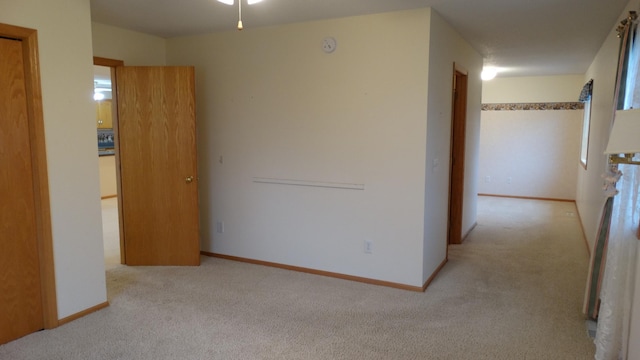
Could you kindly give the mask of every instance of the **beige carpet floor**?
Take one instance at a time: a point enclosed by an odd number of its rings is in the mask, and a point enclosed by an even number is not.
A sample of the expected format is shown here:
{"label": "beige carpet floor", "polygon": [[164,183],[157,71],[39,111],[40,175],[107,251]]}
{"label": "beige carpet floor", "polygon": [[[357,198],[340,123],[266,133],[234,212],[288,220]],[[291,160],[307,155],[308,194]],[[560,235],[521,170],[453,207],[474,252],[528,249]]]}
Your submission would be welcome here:
{"label": "beige carpet floor", "polygon": [[573,203],[480,197],[478,225],[463,245],[450,247],[449,262],[424,294],[218,259],[202,258],[202,266],[189,268],[112,266],[107,272],[110,307],[53,330],[33,334],[0,347],[0,359],[287,359],[593,359],[595,347],[586,332],[581,306],[588,264],[588,255]]}

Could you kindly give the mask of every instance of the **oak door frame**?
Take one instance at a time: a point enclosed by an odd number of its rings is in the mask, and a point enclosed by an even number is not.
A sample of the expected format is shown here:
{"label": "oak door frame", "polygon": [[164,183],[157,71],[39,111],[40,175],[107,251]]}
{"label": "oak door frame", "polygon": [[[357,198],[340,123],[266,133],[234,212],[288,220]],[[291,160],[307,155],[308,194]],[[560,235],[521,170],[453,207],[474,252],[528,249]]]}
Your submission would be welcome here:
{"label": "oak door frame", "polygon": [[466,142],[467,99],[468,83],[468,71],[454,62],[453,70],[452,109],[450,169],[449,194],[448,244],[461,244],[463,240],[462,237],[462,221],[463,211],[464,189],[465,154]]}
{"label": "oak door frame", "polygon": [[93,56],[93,65],[109,67],[110,69],[112,96],[112,121],[114,133],[115,164],[116,170],[116,194],[118,206],[118,219],[119,229],[120,251],[120,260],[121,264],[126,264],[126,255],[125,246],[124,229],[122,211],[121,181],[120,164],[120,158],[118,126],[118,115],[117,92],[117,82],[115,72],[116,67],[125,65],[123,60],[120,60]]}
{"label": "oak door frame", "polygon": [[10,25],[0,23],[0,36],[21,41],[24,64],[29,137],[31,151],[32,173],[33,178],[38,259],[40,270],[40,283],[42,298],[43,324],[45,329],[51,329],[59,326],[55,277],[50,201],[45,139],[45,135],[39,60],[37,30]]}

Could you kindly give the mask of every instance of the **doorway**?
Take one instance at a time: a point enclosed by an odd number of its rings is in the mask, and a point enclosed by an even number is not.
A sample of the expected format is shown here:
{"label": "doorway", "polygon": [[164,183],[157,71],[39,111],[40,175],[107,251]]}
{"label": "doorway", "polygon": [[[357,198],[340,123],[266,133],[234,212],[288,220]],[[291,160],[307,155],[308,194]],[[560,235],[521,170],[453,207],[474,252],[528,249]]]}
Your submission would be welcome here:
{"label": "doorway", "polygon": [[94,65],[108,66],[110,70],[112,93],[112,127],[113,145],[116,174],[117,206],[120,264],[135,265],[200,265],[199,235],[198,183],[196,154],[195,89],[195,68],[187,66],[162,67],[156,66],[125,67],[122,61],[94,57]]}
{"label": "doorway", "polygon": [[468,72],[456,64],[454,64],[453,74],[452,115],[451,147],[450,164],[449,222],[448,235],[448,244],[461,244],[463,240],[462,235],[462,226],[464,186],[465,149],[466,129],[466,118],[468,78]]}
{"label": "doorway", "polygon": [[98,140],[98,147],[101,201],[105,268],[108,270],[119,265],[125,263],[124,257],[121,247],[119,208],[117,163],[115,147],[117,132],[117,114],[115,90],[115,67],[124,65],[122,61],[94,57],[94,98],[96,105],[96,124]]}

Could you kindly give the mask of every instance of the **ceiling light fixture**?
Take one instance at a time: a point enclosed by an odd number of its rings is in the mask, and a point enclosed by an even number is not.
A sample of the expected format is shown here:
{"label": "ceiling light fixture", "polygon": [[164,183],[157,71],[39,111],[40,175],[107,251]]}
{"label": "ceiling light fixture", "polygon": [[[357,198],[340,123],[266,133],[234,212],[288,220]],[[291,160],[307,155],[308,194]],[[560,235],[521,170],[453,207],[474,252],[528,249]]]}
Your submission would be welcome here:
{"label": "ceiling light fixture", "polygon": [[96,81],[94,81],[94,93],[93,97],[95,101],[99,101],[104,99],[105,97],[105,96],[102,92],[98,91],[98,82]]}
{"label": "ceiling light fixture", "polygon": [[[238,23],[237,27],[239,31],[243,29],[242,16],[242,0],[238,0],[238,14],[239,14],[238,19]],[[216,0],[218,1],[225,4],[230,5],[234,5],[234,0]],[[253,5],[253,4],[261,2],[263,0],[247,0],[248,5]]]}
{"label": "ceiling light fixture", "polygon": [[498,69],[494,67],[484,67],[481,74],[481,79],[485,81],[491,80],[495,78],[498,72]]}

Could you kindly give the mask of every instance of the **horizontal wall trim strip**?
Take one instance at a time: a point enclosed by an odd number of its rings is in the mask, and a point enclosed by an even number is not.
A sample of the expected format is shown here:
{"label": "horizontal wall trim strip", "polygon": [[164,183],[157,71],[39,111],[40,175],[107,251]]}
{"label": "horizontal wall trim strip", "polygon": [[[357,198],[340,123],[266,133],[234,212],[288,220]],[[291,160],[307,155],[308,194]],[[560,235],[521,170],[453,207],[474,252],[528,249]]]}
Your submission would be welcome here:
{"label": "horizontal wall trim strip", "polygon": [[301,267],[282,264],[264,261],[245,258],[203,251],[202,251],[200,253],[205,256],[259,265],[283,269],[311,274],[364,283],[373,285],[384,286],[393,288],[418,292],[423,292],[439,271],[443,267],[446,260],[443,262],[430,278],[422,287],[372,279],[325,271]]}
{"label": "horizontal wall trim strip", "polygon": [[584,110],[584,103],[580,102],[549,102],[547,103],[486,103],[482,104],[481,111],[506,111],[529,110]]}
{"label": "horizontal wall trim strip", "polygon": [[300,180],[286,179],[268,178],[254,177],[252,182],[259,183],[274,184],[285,185],[302,186],[313,187],[334,188],[341,189],[360,190],[364,190],[364,184],[339,183],[327,182],[312,181]]}
{"label": "horizontal wall trim strip", "polygon": [[109,302],[104,302],[102,303],[82,311],[69,316],[59,320],[59,326],[66,324],[78,319],[95,312],[103,309],[109,306]]}

